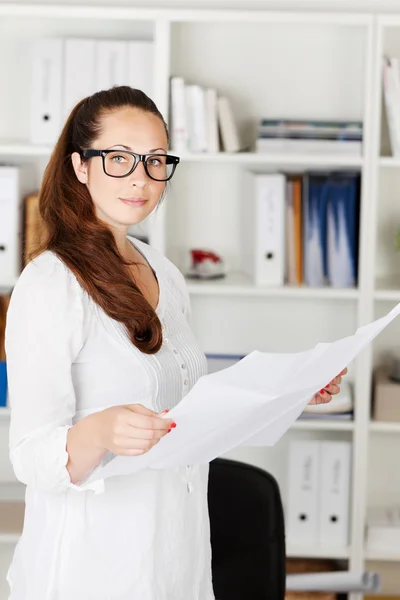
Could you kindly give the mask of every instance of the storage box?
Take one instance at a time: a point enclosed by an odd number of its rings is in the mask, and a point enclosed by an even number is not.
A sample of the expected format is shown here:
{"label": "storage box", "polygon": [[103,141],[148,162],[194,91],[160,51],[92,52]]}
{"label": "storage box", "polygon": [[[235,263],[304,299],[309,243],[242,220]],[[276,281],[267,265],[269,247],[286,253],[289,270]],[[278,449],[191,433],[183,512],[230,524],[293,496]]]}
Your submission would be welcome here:
{"label": "storage box", "polygon": [[386,367],[380,367],[375,371],[374,378],[374,392],[373,415],[374,420],[381,421],[396,421],[400,422],[400,383],[393,381],[389,378],[389,369]]}

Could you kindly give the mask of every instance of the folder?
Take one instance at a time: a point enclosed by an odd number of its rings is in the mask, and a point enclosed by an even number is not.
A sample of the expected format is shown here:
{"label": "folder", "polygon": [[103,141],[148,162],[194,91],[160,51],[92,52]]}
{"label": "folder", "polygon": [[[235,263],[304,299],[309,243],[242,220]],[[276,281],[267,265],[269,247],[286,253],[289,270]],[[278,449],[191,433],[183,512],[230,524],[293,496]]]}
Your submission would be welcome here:
{"label": "folder", "polygon": [[219,142],[218,116],[217,103],[217,91],[213,88],[207,88],[205,92],[206,112],[207,147],[208,152],[213,153],[218,153],[220,149]]}
{"label": "folder", "polygon": [[288,284],[300,285],[303,280],[302,268],[303,270],[302,259],[303,248],[302,229],[302,180],[301,176],[293,175],[287,175],[286,208],[286,277]]}
{"label": "folder", "polygon": [[318,513],[320,466],[320,443],[316,441],[309,441],[295,440],[290,442],[289,451],[288,484],[286,515],[286,528],[288,544],[299,547],[307,547],[314,546],[318,541]]}
{"label": "folder", "polygon": [[189,148],[189,137],[187,120],[186,99],[185,82],[183,78],[175,76],[171,77],[170,86],[170,116],[171,124],[170,128],[171,134],[171,146],[173,151],[179,154],[188,150]]}
{"label": "folder", "polygon": [[0,289],[10,290],[15,284],[19,276],[21,268],[21,213],[20,172],[18,167],[7,166],[0,166]]}
{"label": "folder", "polygon": [[186,111],[189,129],[189,146],[191,152],[207,152],[208,145],[207,144],[206,104],[205,93],[205,89],[198,85],[185,85],[186,105]]}
{"label": "folder", "polygon": [[303,213],[304,223],[304,238],[303,242],[304,256],[304,277],[307,284],[312,287],[323,287],[327,282],[327,246],[326,242],[327,230],[327,217],[328,195],[329,189],[328,184],[329,176],[322,174],[306,174],[303,181],[304,185],[305,195],[303,195],[304,203],[304,209]]}
{"label": "folder", "polygon": [[136,89],[140,89],[148,96],[153,99],[154,93],[154,43],[151,41],[144,41],[136,40],[128,42],[128,80],[127,84]]}
{"label": "folder", "polygon": [[286,264],[286,280],[288,284],[296,284],[295,259],[294,228],[294,211],[293,188],[293,181],[288,175],[286,183],[286,217],[285,228],[286,250],[285,262]]}
{"label": "folder", "polygon": [[255,285],[283,286],[285,277],[285,199],[286,179],[284,175],[279,173],[264,174],[248,172],[245,177],[245,184],[242,201],[243,211],[241,221],[242,225],[241,229],[242,233],[243,249],[242,253],[243,269]]}
{"label": "folder", "polygon": [[98,40],[96,43],[96,66],[95,85],[96,91],[109,89],[114,86],[121,85],[128,85],[129,74],[128,71],[128,43],[123,41],[111,40]]}
{"label": "folder", "polygon": [[358,174],[348,174],[332,177],[329,184],[328,220],[327,235],[327,267],[329,282],[333,287],[341,287],[346,288],[355,286],[357,281],[358,243],[359,189]]}
{"label": "folder", "polygon": [[96,90],[96,41],[88,39],[81,39],[67,38],[65,42],[64,88],[64,95],[63,116],[65,120],[77,102],[84,98],[93,94]]}
{"label": "folder", "polygon": [[351,453],[352,447],[350,442],[334,441],[322,441],[320,449],[321,454],[320,473],[319,518],[319,542],[322,547],[334,547],[345,548],[348,544],[350,489],[351,465]]}
{"label": "folder", "polygon": [[234,118],[230,100],[226,96],[217,97],[217,105],[219,125],[223,150],[223,151],[235,153],[240,151],[240,141],[237,126]]}
{"label": "folder", "polygon": [[55,143],[59,135],[62,125],[63,45],[62,39],[54,38],[43,38],[35,41],[32,48],[31,90],[30,97],[30,141],[34,144],[51,145]]}
{"label": "folder", "polygon": [[303,230],[302,211],[302,176],[293,176],[293,202],[294,234],[294,246],[295,268],[295,280],[296,284],[301,284],[303,281],[303,243],[302,234]]}

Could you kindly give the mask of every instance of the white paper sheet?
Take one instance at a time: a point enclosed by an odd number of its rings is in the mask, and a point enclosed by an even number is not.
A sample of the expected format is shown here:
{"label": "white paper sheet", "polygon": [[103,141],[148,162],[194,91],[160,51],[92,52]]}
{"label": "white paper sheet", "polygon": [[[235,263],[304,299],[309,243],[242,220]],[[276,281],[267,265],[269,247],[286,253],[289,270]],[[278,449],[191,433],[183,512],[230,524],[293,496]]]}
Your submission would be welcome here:
{"label": "white paper sheet", "polygon": [[144,468],[164,469],[193,464],[205,463],[240,445],[253,446],[275,444],[299,416],[313,395],[332,380],[338,374],[400,313],[400,303],[384,317],[358,329],[354,335],[329,343],[322,343],[307,351],[294,354],[273,354],[254,351],[233,366],[200,378],[187,395],[166,417],[175,420],[178,426],[147,453],[138,457],[125,457],[117,456],[92,475],[88,482],[136,472]]}

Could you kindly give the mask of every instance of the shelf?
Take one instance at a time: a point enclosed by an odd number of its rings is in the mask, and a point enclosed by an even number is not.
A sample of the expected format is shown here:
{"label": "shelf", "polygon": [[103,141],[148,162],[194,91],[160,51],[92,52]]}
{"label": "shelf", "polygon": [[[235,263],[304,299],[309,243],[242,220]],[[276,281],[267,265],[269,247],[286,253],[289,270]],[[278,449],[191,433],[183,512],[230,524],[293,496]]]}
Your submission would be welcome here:
{"label": "shelf", "polygon": [[292,429],[300,430],[335,431],[353,431],[355,426],[354,421],[333,420],[315,419],[299,419],[293,424]]}
{"label": "shelf", "polygon": [[15,502],[5,501],[0,501],[0,544],[14,544],[18,542],[22,531],[23,526],[25,506],[24,502],[19,501]]}
{"label": "shelf", "polygon": [[396,157],[389,156],[387,157],[380,157],[379,161],[379,165],[383,168],[396,168],[400,167],[400,158]]}
{"label": "shelf", "polygon": [[[275,153],[259,153],[247,152],[231,153],[222,152],[218,153],[200,153],[196,154],[184,153],[178,153],[182,162],[193,162],[204,163],[211,162],[250,165],[268,165],[280,167],[286,166],[290,167],[321,168],[333,167],[350,168],[361,168],[363,161],[363,157],[334,154],[303,154]],[[170,154],[175,154],[172,150]]]}
{"label": "shelf", "polygon": [[327,287],[321,288],[312,288],[305,286],[283,286],[277,287],[259,286],[253,285],[245,275],[238,273],[233,273],[222,279],[203,281],[187,279],[187,284],[189,292],[193,295],[217,295],[248,296],[286,298],[325,299],[337,299],[352,300],[358,298],[358,289],[354,288],[350,289],[340,289]]}
{"label": "shelf", "polygon": [[[230,153],[224,152],[216,153],[202,153],[194,154],[186,153],[182,154],[171,150],[170,153],[179,155],[182,162],[201,163],[218,163],[252,165],[252,166],[263,165],[295,167],[314,168],[340,167],[341,168],[361,168],[363,161],[363,157],[334,154],[298,154],[276,153],[258,153],[248,152]],[[0,142],[0,155],[15,156],[38,156],[49,157],[52,150],[52,146],[35,145],[25,141],[17,142],[10,140],[4,140]]]}
{"label": "shelf", "polygon": [[35,145],[31,144],[28,142],[16,142],[4,140],[0,142],[0,155],[9,156],[38,156],[49,157],[53,148],[51,146]]}
{"label": "shelf", "polygon": [[371,432],[378,433],[400,433],[400,422],[388,422],[372,421],[369,426]]}
{"label": "shelf", "polygon": [[338,559],[347,559],[349,556],[349,548],[322,548],[315,546],[309,548],[292,546],[291,544],[288,544],[286,548],[286,556],[296,558],[315,558]]}
{"label": "shelf", "polygon": [[367,550],[365,554],[365,559],[369,561],[395,562],[400,562],[400,553],[391,553],[387,551],[371,550]]}

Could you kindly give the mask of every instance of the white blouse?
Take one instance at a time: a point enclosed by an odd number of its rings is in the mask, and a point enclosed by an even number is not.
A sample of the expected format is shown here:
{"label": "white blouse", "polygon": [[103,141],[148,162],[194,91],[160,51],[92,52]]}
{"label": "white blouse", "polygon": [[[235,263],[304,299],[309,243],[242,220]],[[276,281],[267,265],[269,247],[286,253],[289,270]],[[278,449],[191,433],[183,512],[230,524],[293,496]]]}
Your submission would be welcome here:
{"label": "white blouse", "polygon": [[6,343],[11,413],[10,456],[17,478],[27,485],[25,523],[8,574],[12,600],[213,600],[210,537],[207,499],[208,467],[196,465],[166,470],[144,470],[132,475],[72,485],[67,468],[66,436],[70,427],[85,415],[116,405],[139,403],[157,412],[174,407],[206,371],[206,360],[192,333],[187,320],[189,300],[183,276],[170,261],[142,241],[128,238],[150,263],[158,279],[160,292],[157,313],[163,325],[163,346],[155,355],[142,354],[131,342],[123,326],[106,315],[81,288],[72,272],[51,252],[43,253],[25,268],[14,289],[7,318]]}

